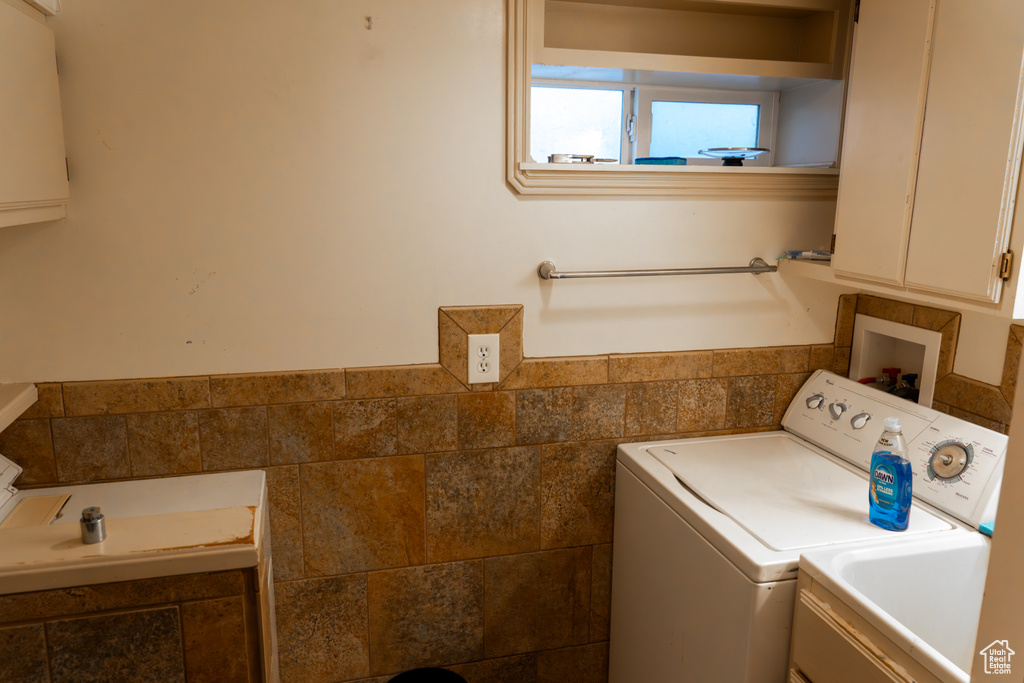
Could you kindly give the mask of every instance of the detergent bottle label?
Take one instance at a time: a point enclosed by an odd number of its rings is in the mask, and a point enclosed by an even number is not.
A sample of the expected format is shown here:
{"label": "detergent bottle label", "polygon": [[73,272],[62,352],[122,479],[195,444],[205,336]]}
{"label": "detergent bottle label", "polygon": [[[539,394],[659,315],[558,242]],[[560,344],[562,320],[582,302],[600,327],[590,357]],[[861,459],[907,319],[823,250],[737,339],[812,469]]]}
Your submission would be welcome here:
{"label": "detergent bottle label", "polygon": [[897,503],[897,491],[896,487],[897,475],[891,463],[886,462],[876,456],[871,475],[872,494],[878,504],[886,508],[891,508]]}

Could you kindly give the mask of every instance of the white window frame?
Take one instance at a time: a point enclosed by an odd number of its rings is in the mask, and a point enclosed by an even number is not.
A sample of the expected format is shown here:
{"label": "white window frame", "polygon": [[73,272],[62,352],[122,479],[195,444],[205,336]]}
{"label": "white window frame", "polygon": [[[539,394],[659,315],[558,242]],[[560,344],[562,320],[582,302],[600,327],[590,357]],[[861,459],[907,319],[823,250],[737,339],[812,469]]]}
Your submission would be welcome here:
{"label": "white window frame", "polygon": [[[620,148],[618,160],[620,164],[633,162],[633,145],[627,134],[627,122],[633,111],[635,94],[634,95],[635,86],[629,84],[583,81],[565,81],[553,79],[533,79],[530,87],[551,87],[571,89],[602,90],[616,90],[622,92],[622,109],[620,119]],[[592,152],[587,150],[564,150],[565,153],[578,154],[587,154]],[[535,162],[542,163],[548,159],[534,159]],[[530,140],[531,150],[527,153],[532,153],[532,136]],[[532,120],[532,110],[530,114]]]}
{"label": "white window frame", "polygon": [[[774,150],[774,139],[776,131],[780,93],[769,91],[746,91],[649,86],[607,82],[551,79],[538,78],[531,81],[531,86],[601,90],[617,90],[623,93],[622,102],[619,164],[633,165],[636,158],[649,156],[652,127],[652,102],[659,101],[692,102],[734,104],[752,104],[760,106],[758,137],[758,146]],[[721,159],[699,156],[687,158],[687,164],[693,166],[722,166]],[[744,161],[744,166],[772,167],[774,151],[757,158]],[[588,154],[591,150],[564,150],[568,153]],[[630,139],[630,120],[633,121],[633,140]],[[545,163],[548,159],[534,159],[538,163]]]}
{"label": "white window frame", "polygon": [[[652,102],[657,101],[687,102],[730,104],[754,104],[760,106],[758,136],[758,146],[774,150],[774,141],[777,124],[777,115],[780,97],[778,92],[766,91],[746,91],[701,89],[677,87],[652,87],[638,86],[638,114],[636,152],[637,157],[649,156],[652,130]],[[754,159],[744,160],[743,166],[760,166],[769,167],[773,165],[774,151]],[[719,166],[723,163],[720,159],[699,156],[687,158],[687,165],[698,165]]]}

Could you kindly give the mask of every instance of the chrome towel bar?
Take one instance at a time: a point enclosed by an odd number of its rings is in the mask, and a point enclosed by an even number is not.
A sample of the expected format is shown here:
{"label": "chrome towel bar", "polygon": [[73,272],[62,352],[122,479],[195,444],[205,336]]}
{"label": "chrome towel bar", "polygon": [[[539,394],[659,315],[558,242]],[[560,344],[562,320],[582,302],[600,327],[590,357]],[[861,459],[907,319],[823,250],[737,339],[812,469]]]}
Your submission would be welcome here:
{"label": "chrome towel bar", "polygon": [[647,276],[674,275],[697,275],[739,273],[748,273],[757,274],[775,272],[779,269],[776,265],[771,265],[759,257],[754,257],[747,266],[729,267],[636,270],[558,272],[553,261],[545,261],[540,264],[538,270],[539,278],[547,280],[558,279]]}

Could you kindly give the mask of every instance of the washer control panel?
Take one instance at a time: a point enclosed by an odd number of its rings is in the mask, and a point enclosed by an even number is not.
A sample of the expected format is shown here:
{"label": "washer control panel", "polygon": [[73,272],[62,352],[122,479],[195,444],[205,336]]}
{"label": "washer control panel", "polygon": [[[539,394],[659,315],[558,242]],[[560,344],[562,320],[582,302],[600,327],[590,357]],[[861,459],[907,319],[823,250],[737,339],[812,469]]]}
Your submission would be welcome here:
{"label": "washer control panel", "polygon": [[981,522],[993,519],[1008,437],[998,433],[825,371],[817,371],[805,384],[791,403],[782,422],[784,428],[866,471],[870,468],[871,453],[882,431],[885,418],[896,417],[900,419],[914,476],[913,488],[915,496],[976,527]]}

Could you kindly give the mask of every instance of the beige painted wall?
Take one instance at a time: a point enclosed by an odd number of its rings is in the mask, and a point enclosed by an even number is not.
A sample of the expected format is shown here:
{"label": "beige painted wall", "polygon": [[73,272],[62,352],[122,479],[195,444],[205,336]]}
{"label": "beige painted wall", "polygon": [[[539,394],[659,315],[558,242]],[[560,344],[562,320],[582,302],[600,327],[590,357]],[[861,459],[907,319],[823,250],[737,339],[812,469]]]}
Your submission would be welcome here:
{"label": "beige painted wall", "polygon": [[49,21],[57,36],[72,197],[67,221],[0,230],[0,381],[97,379],[433,362],[437,360],[436,309],[440,305],[524,303],[526,355],[541,356],[831,342],[838,294],[847,290],[818,282],[745,275],[540,283],[535,273],[539,261],[552,258],[562,269],[674,267],[745,264],[754,255],[771,260],[785,249],[826,247],[834,214],[833,202],[657,199],[525,199],[514,194],[504,182],[504,7],[501,0],[390,0],[200,1],[63,0],[63,13]]}
{"label": "beige painted wall", "polygon": [[[1009,327],[1014,321],[978,313],[964,312],[961,327],[954,367],[954,371],[961,375],[998,386],[1002,380],[1002,374],[1009,331]],[[1019,319],[1015,324],[1023,324]]]}

